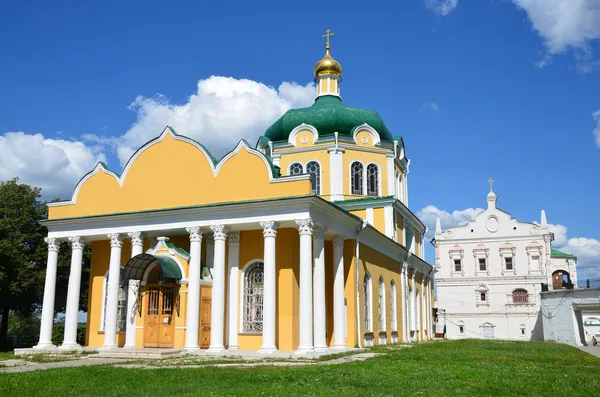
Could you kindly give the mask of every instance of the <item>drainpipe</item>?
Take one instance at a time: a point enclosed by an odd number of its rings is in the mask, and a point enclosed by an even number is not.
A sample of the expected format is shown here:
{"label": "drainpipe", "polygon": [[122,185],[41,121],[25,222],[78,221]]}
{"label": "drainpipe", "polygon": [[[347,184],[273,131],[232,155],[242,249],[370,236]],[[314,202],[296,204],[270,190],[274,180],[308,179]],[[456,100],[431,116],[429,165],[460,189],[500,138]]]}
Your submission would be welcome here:
{"label": "drainpipe", "polygon": [[359,285],[360,287],[359,276],[360,275],[359,268],[359,256],[360,258],[359,249],[359,234],[367,227],[368,223],[363,220],[361,226],[357,231],[355,236],[356,244],[356,267],[355,276],[356,280],[355,285],[356,298],[356,302],[357,336],[357,343],[359,348],[363,347],[362,346],[360,327],[360,303],[359,305],[360,297],[360,292]]}

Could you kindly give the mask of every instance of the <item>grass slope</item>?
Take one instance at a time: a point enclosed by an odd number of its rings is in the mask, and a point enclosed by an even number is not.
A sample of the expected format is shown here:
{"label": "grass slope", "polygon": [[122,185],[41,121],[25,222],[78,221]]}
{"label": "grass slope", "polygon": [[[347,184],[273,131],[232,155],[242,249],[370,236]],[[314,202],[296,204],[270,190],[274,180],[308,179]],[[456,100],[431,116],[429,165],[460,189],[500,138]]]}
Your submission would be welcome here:
{"label": "grass slope", "polygon": [[241,368],[162,369],[128,369],[107,367],[82,367],[0,375],[0,396],[47,396],[126,396],[225,395],[246,396],[277,395],[318,396],[336,394],[343,397],[373,395],[389,396],[405,395],[449,396],[600,396],[600,359],[565,345],[539,342],[516,342],[463,340],[422,344],[408,349],[373,348],[388,353],[366,361],[339,365],[319,365],[289,368],[275,367]]}

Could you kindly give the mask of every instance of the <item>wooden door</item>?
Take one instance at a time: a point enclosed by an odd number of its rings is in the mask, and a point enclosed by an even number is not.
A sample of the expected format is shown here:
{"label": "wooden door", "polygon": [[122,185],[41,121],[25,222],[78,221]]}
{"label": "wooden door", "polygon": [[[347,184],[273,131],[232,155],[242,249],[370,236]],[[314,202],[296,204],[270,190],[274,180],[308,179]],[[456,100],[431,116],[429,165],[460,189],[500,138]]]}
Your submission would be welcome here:
{"label": "wooden door", "polygon": [[553,275],[553,288],[554,290],[563,288],[562,287],[562,283],[563,279],[562,272],[555,272]]}
{"label": "wooden door", "polygon": [[148,286],[146,304],[147,309],[144,328],[144,347],[153,347],[172,348],[174,345],[174,313],[177,295],[178,291],[176,286]]}
{"label": "wooden door", "polygon": [[210,345],[211,318],[211,299],[207,298],[203,298],[201,301],[201,308],[200,331],[200,337],[199,344],[201,348],[208,348]]}
{"label": "wooden door", "polygon": [[149,288],[146,295],[147,296],[146,303],[147,309],[144,330],[144,347],[159,347],[160,309],[160,290],[157,288]]}
{"label": "wooden door", "polygon": [[174,347],[174,312],[176,295],[175,286],[170,286],[161,288],[161,300],[160,298],[161,306],[159,341],[159,347],[170,348]]}

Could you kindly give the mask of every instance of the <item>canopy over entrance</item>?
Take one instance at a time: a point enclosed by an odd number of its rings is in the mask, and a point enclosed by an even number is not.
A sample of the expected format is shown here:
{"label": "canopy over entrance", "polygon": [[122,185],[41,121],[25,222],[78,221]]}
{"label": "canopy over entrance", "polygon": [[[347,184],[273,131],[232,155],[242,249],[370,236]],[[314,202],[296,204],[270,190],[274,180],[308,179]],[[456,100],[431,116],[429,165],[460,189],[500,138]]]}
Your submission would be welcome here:
{"label": "canopy over entrance", "polygon": [[159,275],[160,280],[167,279],[172,279],[181,280],[183,277],[180,269],[177,263],[172,258],[165,256],[143,253],[130,259],[123,271],[123,279],[128,280],[135,280],[144,281],[143,278],[146,270],[156,263],[159,265]]}

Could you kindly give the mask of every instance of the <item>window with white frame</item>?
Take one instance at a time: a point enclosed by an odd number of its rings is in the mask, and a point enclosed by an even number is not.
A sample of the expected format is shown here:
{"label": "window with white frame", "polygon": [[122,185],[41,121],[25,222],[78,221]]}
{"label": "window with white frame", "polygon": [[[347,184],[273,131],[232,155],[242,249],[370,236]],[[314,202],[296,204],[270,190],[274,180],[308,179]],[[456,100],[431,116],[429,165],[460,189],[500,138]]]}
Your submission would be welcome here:
{"label": "window with white frame", "polygon": [[540,256],[538,255],[532,255],[531,258],[531,269],[534,270],[539,270],[540,268]]}
{"label": "window with white frame", "polygon": [[476,306],[489,306],[490,302],[489,301],[489,291],[488,287],[484,284],[479,284],[475,291],[476,293]]}
{"label": "window with white frame", "polygon": [[394,280],[392,280],[390,286],[390,301],[391,323],[391,331],[396,333],[397,329],[397,320],[396,293],[396,285]]}
{"label": "window with white frame", "polygon": [[506,272],[510,272],[516,275],[516,269],[515,265],[514,260],[516,253],[516,248],[509,242],[507,242],[499,249],[502,262],[501,273],[502,275]]}
{"label": "window with white frame", "polygon": [[514,268],[513,257],[505,257],[504,259],[505,265],[505,269],[508,270],[513,270]]}
{"label": "window with white frame", "polygon": [[379,303],[378,307],[379,317],[379,331],[381,332],[386,330],[386,315],[385,292],[385,287],[384,280],[382,276],[380,276],[378,286]]}
{"label": "window with white frame", "polygon": [[372,300],[372,293],[371,278],[369,273],[367,272],[364,277],[364,285],[363,283],[364,290],[364,294],[363,298],[364,302],[364,332],[372,332],[372,308],[371,304]]}
{"label": "window with white frame", "polygon": [[351,165],[351,195],[363,195],[363,180],[364,168],[362,163],[358,162],[353,162]]}
{"label": "window with white frame", "polygon": [[449,258],[451,262],[451,275],[460,274],[464,275],[464,265],[463,267],[464,250],[459,245],[455,244],[454,246],[449,249]]}
{"label": "window with white frame", "polygon": [[379,167],[375,164],[369,164],[367,167],[367,196],[378,196],[379,190]]}
{"label": "window with white frame", "polygon": [[298,163],[294,163],[290,165],[289,170],[289,175],[300,175],[304,173],[304,170],[302,164]]}
{"label": "window with white frame", "polygon": [[243,332],[262,332],[263,328],[263,304],[264,282],[264,266],[263,262],[254,262],[244,269],[243,309]]}
{"label": "window with white frame", "polygon": [[[128,280],[123,280],[123,270],[121,267],[120,272],[120,280],[118,293],[117,314],[117,332],[125,332],[126,328],[127,305],[128,291]],[[108,298],[108,290],[109,272],[107,271],[104,278],[103,285],[103,304],[101,318],[100,331],[105,331],[106,315],[106,309]]]}
{"label": "window with white frame", "polygon": [[486,258],[478,258],[479,270],[482,271],[487,271],[487,265]]}
{"label": "window with white frame", "polygon": [[462,270],[462,260],[459,258],[455,259],[454,260],[454,264],[453,271],[456,272],[461,272]]}
{"label": "window with white frame", "polygon": [[321,184],[321,178],[320,167],[319,163],[315,162],[316,161],[312,161],[306,164],[306,171],[310,176],[313,194],[320,194]]}

